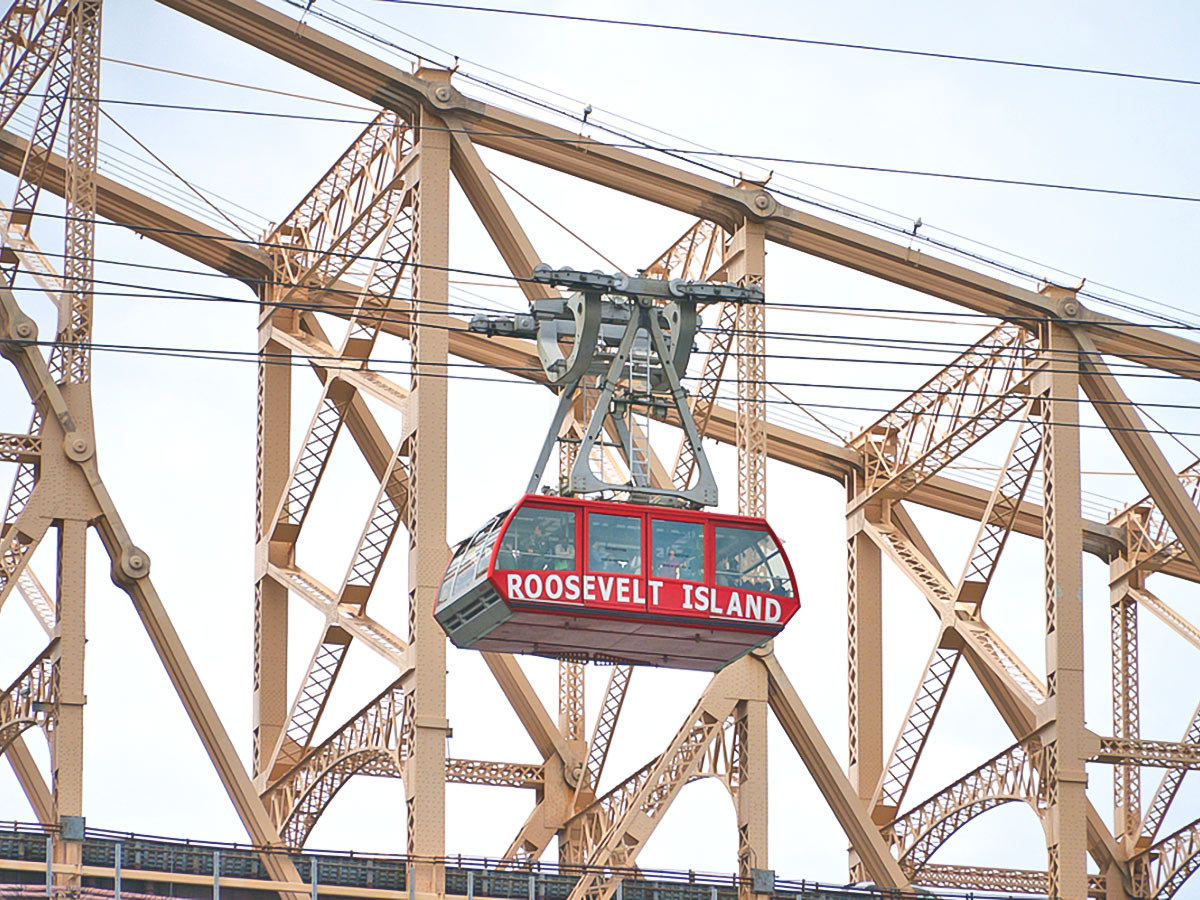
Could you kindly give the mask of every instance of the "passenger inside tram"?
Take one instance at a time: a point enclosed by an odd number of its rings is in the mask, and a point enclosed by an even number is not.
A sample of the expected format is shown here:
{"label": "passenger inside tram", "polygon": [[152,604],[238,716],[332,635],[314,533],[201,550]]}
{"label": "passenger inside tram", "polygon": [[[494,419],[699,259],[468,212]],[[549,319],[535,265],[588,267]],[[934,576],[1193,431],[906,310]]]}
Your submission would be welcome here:
{"label": "passenger inside tram", "polygon": [[525,507],[517,512],[507,529],[498,552],[496,568],[530,570],[571,570],[575,568],[575,512],[567,510],[557,510],[534,507]]}
{"label": "passenger inside tram", "polygon": [[654,519],[652,523],[651,532],[654,577],[699,581],[704,579],[704,526],[700,523]]}
{"label": "passenger inside tram", "polygon": [[792,597],[792,583],[782,555],[770,533],[756,529],[716,526],[716,583],[721,586],[787,597]]}
{"label": "passenger inside tram", "polygon": [[594,572],[629,574],[641,574],[641,517],[591,513],[588,516],[588,570]]}

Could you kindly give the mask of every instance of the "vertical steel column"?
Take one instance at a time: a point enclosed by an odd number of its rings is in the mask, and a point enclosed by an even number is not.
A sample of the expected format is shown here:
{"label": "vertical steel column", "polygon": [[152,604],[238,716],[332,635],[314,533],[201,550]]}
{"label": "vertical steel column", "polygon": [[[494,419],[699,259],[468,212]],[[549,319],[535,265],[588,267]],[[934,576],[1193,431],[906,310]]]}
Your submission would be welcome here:
{"label": "vertical steel column", "polygon": [[[766,380],[765,363],[765,309],[763,304],[742,303],[738,308],[737,328],[738,372],[737,434],[739,514],[766,517],[766,430],[765,407]],[[732,236],[727,270],[729,279],[738,285],[763,284],[765,271],[765,229],[761,223],[746,221]]]}
{"label": "vertical steel column", "polygon": [[65,187],[66,207],[64,269],[65,296],[59,312],[58,342],[51,351],[50,366],[58,381],[67,384],[87,384],[90,380],[96,198],[95,178],[98,140],[101,0],[77,0],[70,13],[71,50],[70,122]]}
{"label": "vertical steel column", "polygon": [[267,562],[288,565],[294,548],[288,543],[270,541],[275,524],[273,517],[290,478],[291,370],[288,348],[271,338],[272,328],[286,328],[294,322],[294,313],[272,306],[281,289],[268,285],[261,290],[263,303],[260,313],[257,413],[256,524],[256,550],[254,620],[253,709],[253,773],[259,784],[269,773],[272,755],[287,721],[289,702],[287,687],[288,628],[288,590],[267,575]]}
{"label": "vertical steel column", "polygon": [[[445,845],[445,742],[448,731],[445,690],[446,638],[433,616],[440,579],[449,556],[446,540],[447,361],[448,357],[450,137],[444,121],[423,108],[417,142],[420,165],[415,221],[417,254],[413,282],[413,324],[411,334],[413,367],[411,415],[415,415],[415,430],[409,440],[410,480],[409,624],[415,667],[403,681],[405,693],[413,695],[412,748],[404,770],[407,814],[408,854],[425,859],[443,857]],[[444,889],[444,868],[440,863],[417,861],[409,865],[410,884],[417,893],[441,893]],[[422,69],[419,76],[449,84],[450,72]]]}
{"label": "vertical steel column", "polygon": [[[56,632],[59,639],[54,651],[54,677],[57,683],[57,704],[54,727],[50,734],[52,781],[55,820],[61,826],[65,817],[83,817],[83,769],[85,614],[87,522],[69,518],[63,520],[58,531],[58,569],[56,607]],[[77,865],[81,862],[82,841],[68,838],[72,830],[64,828],[54,846],[54,863]],[[81,883],[78,875],[66,874],[55,878],[56,889],[65,892],[77,892]]]}
{"label": "vertical steel column", "polygon": [[[882,671],[882,566],[880,550],[863,529],[868,521],[879,522],[883,515],[881,504],[873,502],[857,509],[847,520],[847,593],[849,778],[865,808],[869,808],[883,772]],[[853,502],[863,488],[856,473],[847,482],[848,501]]]}
{"label": "vertical steel column", "polygon": [[[1126,575],[1117,575],[1110,585],[1113,736],[1120,739],[1139,739],[1140,723],[1138,639],[1138,604],[1130,592],[1130,588],[1141,588],[1141,573],[1134,572]],[[1141,820],[1140,766],[1128,763],[1119,763],[1113,767],[1114,813],[1114,832],[1131,853],[1139,835]],[[1119,558],[1111,563],[1111,570],[1128,567],[1128,560]]]}
{"label": "vertical steel column", "polygon": [[[738,835],[738,863],[741,894],[749,894],[750,868],[768,869],[768,800],[767,697],[765,671],[753,660],[740,661],[750,681],[735,709],[737,756],[736,803]],[[738,472],[738,509],[740,515],[766,516],[765,309],[762,304],[743,303],[738,307],[737,326],[738,367],[738,396],[736,425]],[[745,221],[732,235],[727,263],[729,280],[741,286],[765,282],[765,229],[760,222]]]}
{"label": "vertical steel column", "polygon": [[1036,380],[1036,393],[1040,396],[1045,428],[1044,479],[1044,519],[1047,697],[1045,714],[1051,722],[1045,776],[1049,801],[1044,821],[1048,853],[1049,897],[1053,900],[1083,900],[1087,895],[1087,812],[1085,752],[1082,611],[1082,525],[1079,438],[1079,347],[1067,329],[1053,324],[1047,326],[1043,342],[1050,367]]}

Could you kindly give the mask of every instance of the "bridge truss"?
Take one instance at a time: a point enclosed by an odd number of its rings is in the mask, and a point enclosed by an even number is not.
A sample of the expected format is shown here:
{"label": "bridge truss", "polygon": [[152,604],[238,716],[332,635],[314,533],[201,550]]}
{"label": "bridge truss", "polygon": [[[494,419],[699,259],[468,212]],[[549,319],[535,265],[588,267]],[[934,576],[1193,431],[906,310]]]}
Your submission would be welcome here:
{"label": "bridge truss", "polygon": [[[1200,630],[1146,587],[1151,574],[1200,582],[1200,472],[1173,471],[1105,361],[1117,357],[1184,380],[1200,378],[1200,344],[1088,310],[1069,288],[1016,286],[788,207],[759,183],[723,184],[466,97],[446,70],[401,71],[250,0],[160,0],[167,6],[379,105],[379,114],[287,216],[254,244],[235,239],[95,172],[100,0],[18,0],[1,21],[0,166],[18,178],[17,202],[5,212],[0,338],[30,397],[30,431],[0,436],[0,458],[18,469],[0,535],[0,604],[16,592],[32,607],[50,640],[0,697],[0,742],[40,822],[63,827],[55,846],[63,889],[78,883],[72,825],[82,814],[84,533],[94,527],[254,844],[300,847],[339,789],[357,775],[403,779],[413,893],[445,893],[445,787],[449,782],[530,788],[536,802],[505,857],[516,867],[539,858],[556,839],[561,862],[586,865],[571,900],[607,900],[688,781],[713,776],[734,798],[743,893],[752,893],[754,870],[769,869],[767,717],[777,719],[847,836],[852,877],[896,889],[920,884],[1047,893],[1052,898],[1172,896],[1200,861],[1200,818],[1165,838],[1158,833],[1186,772],[1200,764],[1200,710],[1178,741],[1144,740],[1139,729],[1138,620],[1143,607],[1200,649]],[[446,642],[432,615],[446,548],[447,379],[436,377],[452,355],[536,380],[541,369],[529,342],[475,335],[449,311],[450,184],[456,181],[529,301],[556,295],[527,277],[541,259],[478,151],[501,152],[696,217],[698,222],[647,267],[656,276],[763,282],[768,244],[790,248],[992,317],[1000,323],[887,414],[841,445],[767,423],[764,307],[722,308],[691,404],[703,433],[737,448],[739,511],[764,515],[768,458],[841,480],[847,492],[849,762],[840,764],[770,646],[715,674],[669,742],[606,793],[598,790],[633,672],[613,667],[595,723],[584,720],[584,666],[562,662],[554,714],[512,656],[483,656],[541,758],[518,763],[446,758]],[[96,467],[89,374],[91,227],[99,215],[253,287],[260,297],[252,760],[246,771],[152,584],[149,555],[134,544]],[[917,803],[908,792],[949,686],[965,660],[1012,734],[1013,744]],[[353,441],[379,484],[341,584],[324,585],[306,569],[298,546],[336,441]],[[890,743],[883,724],[883,574],[885,561],[912,581],[940,626],[901,730]],[[1043,539],[1045,672],[1034,672],[996,633],[981,613],[998,562],[1012,533]],[[1044,828],[1048,865],[1039,871],[933,864],[933,853],[972,818],[1009,801],[1028,804]],[[1113,734],[1099,735],[1084,726],[1082,570],[1085,552],[1110,563]],[[1145,487],[1147,496],[1100,523],[1081,514],[1079,398],[1091,404]],[[329,726],[323,717],[350,645],[359,642],[394,668],[394,679],[344,722]],[[968,567],[952,578],[907,510],[919,504],[978,523]],[[380,572],[399,537],[409,561],[408,631],[397,636],[367,612]],[[942,474],[964,452],[1000,428],[1013,438],[990,491]],[[39,190],[68,199],[65,265],[60,276],[30,234]],[[12,289],[18,270],[30,273],[59,306],[59,331],[47,355]],[[290,441],[294,366],[267,364],[280,358],[308,366],[322,389],[301,442]],[[400,381],[371,368],[372,351],[382,333],[410,342],[414,375]],[[288,609],[296,601],[318,609],[326,624],[312,648],[289,646]],[[1088,766],[1114,767],[1112,824],[1085,795]],[[50,529],[57,534],[55,589],[47,592],[27,563]],[[694,465],[685,446],[673,461],[650,460],[656,484],[687,483]],[[7,130],[13,114],[45,82],[30,139]],[[24,740],[38,728],[51,738],[52,778],[40,773]],[[262,854],[273,880],[300,883],[287,855]],[[738,373],[735,409],[716,402],[730,355]],[[392,408],[404,423],[398,437],[384,428],[365,400]],[[311,654],[299,686],[288,686],[288,658]],[[585,394],[562,434],[577,437],[588,416]],[[1166,772],[1143,808],[1141,774]],[[345,336],[329,336],[316,312],[344,319]],[[68,157],[54,153],[55,135],[68,125]],[[1043,502],[1027,495],[1040,471]]]}

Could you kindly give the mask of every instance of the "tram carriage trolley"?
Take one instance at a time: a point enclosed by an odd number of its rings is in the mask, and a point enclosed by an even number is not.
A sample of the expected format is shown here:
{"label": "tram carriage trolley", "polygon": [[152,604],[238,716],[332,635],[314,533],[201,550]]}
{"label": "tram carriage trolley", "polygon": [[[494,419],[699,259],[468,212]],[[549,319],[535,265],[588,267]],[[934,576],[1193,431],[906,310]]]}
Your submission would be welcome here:
{"label": "tram carriage trolley", "polygon": [[[775,637],[799,609],[794,572],[777,536],[764,519],[711,512],[700,508],[716,504],[716,486],[681,385],[697,324],[697,302],[762,302],[761,288],[611,276],[537,267],[535,279],[581,289],[565,301],[536,301],[530,315],[473,320],[471,329],[485,333],[535,337],[548,381],[561,386],[559,406],[524,496],[454,548],[440,587],[434,616],[456,646],[487,651],[529,654],[581,662],[622,663],[715,671]],[[658,410],[673,406],[696,461],[696,477],[689,487],[654,488],[632,442],[629,418],[638,406]],[[599,375],[600,395],[577,452],[576,463],[559,495],[535,493],[559,431],[584,376]],[[599,446],[606,426],[620,435],[631,478],[621,485],[604,482],[588,465],[593,447]],[[575,338],[570,355],[564,357],[558,342],[564,333]]]}

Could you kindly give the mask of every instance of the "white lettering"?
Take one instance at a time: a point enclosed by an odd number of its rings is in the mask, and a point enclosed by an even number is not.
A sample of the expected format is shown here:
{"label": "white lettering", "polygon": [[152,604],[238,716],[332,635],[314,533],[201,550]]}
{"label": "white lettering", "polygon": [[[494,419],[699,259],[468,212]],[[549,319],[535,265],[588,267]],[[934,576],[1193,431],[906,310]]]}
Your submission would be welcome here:
{"label": "white lettering", "polygon": [[744,614],[746,618],[750,618],[762,620],[762,603],[763,597],[760,595],[754,595],[748,593],[745,598],[745,610]]}
{"label": "white lettering", "polygon": [[[693,585],[685,583],[681,586],[684,590],[683,609],[693,609],[692,598]],[[657,603],[657,598],[658,588],[661,582],[650,582],[654,591],[655,598],[654,602]]]}
{"label": "white lettering", "polygon": [[636,579],[632,581],[633,589],[633,601],[636,605],[643,606],[645,605],[645,599],[641,594],[642,583],[640,579]]}
{"label": "white lettering", "polygon": [[737,591],[732,591],[725,614],[725,615],[742,617],[742,610],[741,599]]}
{"label": "white lettering", "polygon": [[579,600],[581,594],[580,583],[580,577],[576,574],[570,574],[565,577],[565,588],[564,599],[568,601],[575,601]]}
{"label": "white lettering", "polygon": [[525,577],[524,587],[526,594],[529,599],[540,599],[542,592],[542,585],[540,577],[536,574],[531,573]]}
{"label": "white lettering", "polygon": [[592,575],[585,575],[583,581],[583,597],[585,602],[595,600],[595,590],[596,576]]}
{"label": "white lettering", "polygon": [[707,586],[697,586],[695,592],[696,601],[695,608],[699,611],[705,611],[709,610],[713,593],[711,588]]}
{"label": "white lettering", "polygon": [[600,601],[606,603],[611,602],[614,584],[614,577],[597,576],[597,585],[600,596]]}
{"label": "white lettering", "polygon": [[522,578],[520,574],[510,572],[507,576],[507,589],[510,599],[525,599],[521,589],[521,584]]}
{"label": "white lettering", "polygon": [[622,578],[616,580],[616,601],[622,603],[630,603],[630,582],[626,579]]}
{"label": "white lettering", "polygon": [[778,622],[781,617],[781,604],[774,598],[768,595],[765,599],[766,609],[766,620],[772,622]]}
{"label": "white lettering", "polygon": [[659,602],[659,591],[665,582],[653,580],[649,580],[649,585],[651,593],[651,603],[656,606]]}
{"label": "white lettering", "polygon": [[562,596],[563,590],[563,585],[562,576],[553,573],[546,576],[545,581],[545,590],[547,598],[553,600],[557,600]]}
{"label": "white lettering", "polygon": [[[716,589],[710,589],[711,597],[710,609],[713,614],[720,615],[726,614],[719,604],[719,595]],[[737,597],[736,592],[733,592],[733,597]]]}

